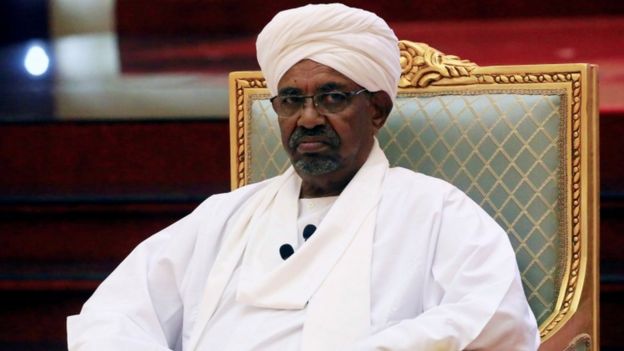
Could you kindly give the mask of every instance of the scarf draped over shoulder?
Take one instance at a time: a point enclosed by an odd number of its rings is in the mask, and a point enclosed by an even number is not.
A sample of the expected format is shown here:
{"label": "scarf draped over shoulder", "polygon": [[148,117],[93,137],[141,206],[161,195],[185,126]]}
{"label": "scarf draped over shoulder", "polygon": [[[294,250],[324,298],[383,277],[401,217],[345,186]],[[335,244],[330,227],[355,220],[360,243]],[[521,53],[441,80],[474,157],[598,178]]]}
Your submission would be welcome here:
{"label": "scarf draped over shoulder", "polygon": [[196,350],[204,328],[216,309],[225,287],[237,265],[241,262],[236,298],[237,302],[264,308],[293,310],[307,308],[303,331],[302,350],[325,350],[345,348],[370,332],[370,293],[371,261],[374,231],[378,206],[381,198],[383,180],[388,170],[388,161],[376,141],[366,162],[343,191],[320,224],[315,234],[291,256],[284,261],[279,254],[279,247],[285,243],[295,244],[297,240],[297,210],[301,181],[291,166],[284,174],[275,178],[248,201],[227,234],[207,281],[204,296],[190,341],[189,350]]}

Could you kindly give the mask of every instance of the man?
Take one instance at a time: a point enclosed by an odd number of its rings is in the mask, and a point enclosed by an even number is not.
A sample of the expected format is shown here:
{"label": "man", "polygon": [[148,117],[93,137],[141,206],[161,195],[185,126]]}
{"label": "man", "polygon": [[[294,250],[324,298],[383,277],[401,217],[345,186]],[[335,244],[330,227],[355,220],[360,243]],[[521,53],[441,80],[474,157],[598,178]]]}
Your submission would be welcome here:
{"label": "man", "polygon": [[142,243],[101,285],[79,315],[68,318],[68,337],[70,350],[492,350],[535,350],[539,343],[536,323],[524,296],[514,255],[506,235],[486,213],[456,188],[444,182],[400,168],[390,168],[374,136],[389,115],[400,72],[397,37],[382,19],[366,11],[335,4],[312,5],[281,12],[264,28],[257,40],[258,58],[277,113],[283,144],[294,165],[281,176],[207,199],[193,213]]}

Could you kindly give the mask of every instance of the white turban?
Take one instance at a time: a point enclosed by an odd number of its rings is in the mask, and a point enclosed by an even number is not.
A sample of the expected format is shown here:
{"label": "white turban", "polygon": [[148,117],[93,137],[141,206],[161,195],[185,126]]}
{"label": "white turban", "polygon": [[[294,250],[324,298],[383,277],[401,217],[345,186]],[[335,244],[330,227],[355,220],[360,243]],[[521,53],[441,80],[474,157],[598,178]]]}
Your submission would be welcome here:
{"label": "white turban", "polygon": [[371,92],[384,91],[393,99],[396,95],[398,82],[401,72],[398,39],[385,21],[373,13],[336,3],[328,4],[309,5],[280,12],[268,23],[259,35],[256,42],[257,58],[271,94],[275,96],[278,92],[277,86],[283,75],[294,65],[304,59],[309,59],[332,68],[344,75]]}

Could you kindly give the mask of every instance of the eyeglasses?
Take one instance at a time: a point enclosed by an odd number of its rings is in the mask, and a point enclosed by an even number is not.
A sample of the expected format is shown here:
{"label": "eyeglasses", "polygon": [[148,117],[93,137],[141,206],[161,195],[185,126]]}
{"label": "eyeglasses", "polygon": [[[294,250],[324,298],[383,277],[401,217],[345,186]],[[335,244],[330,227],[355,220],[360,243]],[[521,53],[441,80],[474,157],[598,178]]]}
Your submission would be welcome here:
{"label": "eyeglasses", "polygon": [[275,111],[280,117],[290,117],[300,111],[304,104],[306,99],[311,98],[316,109],[320,114],[335,113],[342,112],[350,103],[352,97],[364,92],[368,92],[368,89],[361,89],[356,91],[346,92],[336,91],[319,93],[314,95],[305,96],[303,95],[278,95],[271,98],[270,100]]}

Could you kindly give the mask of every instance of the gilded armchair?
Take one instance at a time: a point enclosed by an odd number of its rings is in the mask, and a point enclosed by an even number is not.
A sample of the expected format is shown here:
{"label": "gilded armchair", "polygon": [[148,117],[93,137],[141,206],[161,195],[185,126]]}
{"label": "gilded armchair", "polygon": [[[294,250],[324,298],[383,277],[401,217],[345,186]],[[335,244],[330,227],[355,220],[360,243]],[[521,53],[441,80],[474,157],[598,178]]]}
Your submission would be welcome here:
{"label": "gilded armchair", "polygon": [[[598,187],[596,67],[585,64],[480,67],[471,62],[441,53],[425,44],[400,41],[402,72],[395,107],[378,137],[391,165],[398,165],[447,180],[466,192],[506,229],[516,253],[527,298],[540,326],[543,350],[592,350],[598,348]],[[269,94],[260,72],[233,72],[230,76],[231,180],[234,188],[279,174],[288,166],[288,159],[281,147],[276,117],[268,100]]]}

